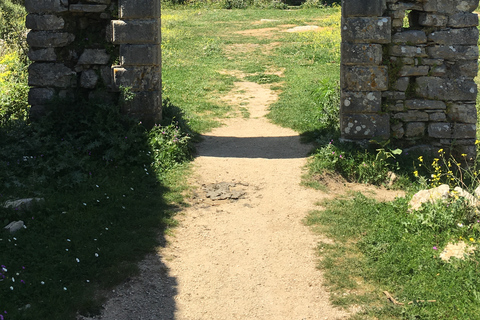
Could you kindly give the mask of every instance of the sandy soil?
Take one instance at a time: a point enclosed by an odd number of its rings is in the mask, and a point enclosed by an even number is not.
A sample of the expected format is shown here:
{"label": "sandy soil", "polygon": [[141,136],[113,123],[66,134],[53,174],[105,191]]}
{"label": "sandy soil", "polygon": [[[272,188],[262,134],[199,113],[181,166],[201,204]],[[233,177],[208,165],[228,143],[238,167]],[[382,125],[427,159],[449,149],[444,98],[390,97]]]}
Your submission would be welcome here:
{"label": "sandy soil", "polygon": [[[348,189],[366,190],[364,186],[352,185],[330,179],[326,183],[329,194],[300,186],[300,181],[307,154],[312,146],[300,143],[299,137],[294,131],[271,124],[265,117],[269,105],[277,100],[277,94],[267,86],[241,80],[224,100],[236,109],[247,108],[251,117],[244,119],[239,111],[221,127],[206,135],[198,147],[198,153],[194,163],[195,173],[190,182],[196,188],[189,207],[177,215],[180,224],[167,239],[165,245],[158,248],[157,254],[148,256],[140,265],[141,274],[112,291],[101,315],[95,318],[78,317],[78,319],[129,320],[143,319],[156,320],[160,319],[193,320],[207,319],[280,320],[347,319],[349,314],[330,305],[329,294],[323,285],[322,271],[316,268],[319,260],[314,250],[320,241],[332,241],[312,233],[302,222],[310,210],[316,209],[315,202],[343,194]],[[369,188],[369,194],[387,200],[395,197],[395,193]],[[214,200],[215,189],[223,185],[222,197],[226,200]],[[259,29],[267,36],[278,29]],[[239,78],[244,74],[237,72]],[[250,35],[250,30],[243,32]]]}

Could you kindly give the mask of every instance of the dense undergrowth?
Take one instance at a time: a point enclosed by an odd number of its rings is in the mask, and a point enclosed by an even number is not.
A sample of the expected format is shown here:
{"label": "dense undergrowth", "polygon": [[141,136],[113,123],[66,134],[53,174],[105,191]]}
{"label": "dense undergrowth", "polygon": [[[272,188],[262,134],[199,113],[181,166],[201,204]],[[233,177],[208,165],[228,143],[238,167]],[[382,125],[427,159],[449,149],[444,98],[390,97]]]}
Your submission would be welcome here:
{"label": "dense undergrowth", "polygon": [[4,230],[0,230],[0,319],[74,319],[77,313],[84,315],[94,315],[100,312],[103,292],[139,272],[136,263],[163,242],[163,230],[175,224],[172,218],[172,209],[183,204],[181,192],[187,187],[182,183],[192,152],[191,138],[195,135],[184,120],[182,112],[167,99],[163,103],[163,121],[150,130],[121,113],[118,105],[81,101],[75,103],[56,101],[47,107],[47,115],[31,123],[28,117],[27,59],[24,48],[25,31],[24,24],[25,12],[21,6],[7,0],[0,3],[0,92],[0,203],[21,198],[42,198],[28,210],[21,207],[0,208],[0,222],[2,227],[13,221],[23,221],[26,227],[12,234]]}

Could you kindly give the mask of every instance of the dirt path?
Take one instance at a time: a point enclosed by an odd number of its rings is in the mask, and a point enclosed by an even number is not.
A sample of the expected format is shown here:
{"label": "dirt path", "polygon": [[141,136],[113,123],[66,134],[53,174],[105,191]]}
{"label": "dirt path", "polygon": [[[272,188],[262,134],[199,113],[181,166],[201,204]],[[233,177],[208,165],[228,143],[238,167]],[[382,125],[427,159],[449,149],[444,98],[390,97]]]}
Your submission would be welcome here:
{"label": "dirt path", "polygon": [[[327,195],[300,185],[302,171],[310,145],[301,144],[295,132],[272,124],[264,117],[269,105],[278,98],[268,87],[249,82],[238,82],[228,99],[233,104],[245,103],[251,116],[245,120],[239,116],[228,120],[225,126],[212,130],[198,146],[198,155],[194,162],[195,172],[192,183],[199,187],[190,207],[179,214],[180,225],[168,239],[168,246],[159,249],[158,255],[148,257],[141,265],[142,273],[115,290],[106,304],[101,319],[165,319],[188,320],[211,319],[289,319],[344,319],[347,314],[329,305],[328,294],[322,284],[322,272],[317,269],[316,245],[321,239],[313,234],[301,221],[314,207],[314,203]],[[238,199],[213,200],[211,199],[233,197]]]}

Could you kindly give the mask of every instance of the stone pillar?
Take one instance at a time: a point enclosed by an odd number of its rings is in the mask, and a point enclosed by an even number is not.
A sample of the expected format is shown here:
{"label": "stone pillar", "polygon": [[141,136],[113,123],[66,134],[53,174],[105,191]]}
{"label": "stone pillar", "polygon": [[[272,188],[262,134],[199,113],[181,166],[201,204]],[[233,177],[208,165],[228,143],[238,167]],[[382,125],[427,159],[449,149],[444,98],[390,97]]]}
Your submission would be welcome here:
{"label": "stone pillar", "polygon": [[341,134],[344,139],[361,140],[375,138],[388,138],[390,133],[390,126],[389,115],[384,113],[382,109],[382,92],[388,91],[388,68],[383,63],[382,49],[384,44],[391,43],[391,18],[382,16],[385,10],[385,0],[343,0],[342,5],[342,36],[341,77],[341,99],[340,114]]}
{"label": "stone pillar", "polygon": [[123,106],[125,112],[143,121],[147,126],[151,126],[161,119],[162,102],[161,97],[161,25],[160,0],[119,0],[119,20],[111,20],[111,40],[113,44],[120,46],[120,64],[112,67],[115,87],[119,90],[123,88],[129,88],[134,95],[130,101],[124,101]]}
{"label": "stone pillar", "polygon": [[[45,105],[55,98],[77,101],[94,99],[118,104],[118,92],[122,86],[134,93],[133,99],[121,104],[125,112],[151,126],[161,119],[161,56],[160,0],[25,0],[25,6],[28,13],[25,26],[31,30],[26,38],[29,46],[29,57],[33,62],[29,69],[29,84],[31,88],[29,95],[32,116],[43,114]],[[122,20],[112,20],[117,16]]]}
{"label": "stone pillar", "polygon": [[56,97],[72,101],[86,99],[100,98],[111,101],[115,99],[114,95],[108,92],[112,90],[110,66],[113,60],[118,56],[113,45],[106,43],[106,30],[117,5],[115,0],[99,0],[79,1],[57,0],[25,0],[25,6],[28,13],[26,20],[26,26],[30,31],[27,37],[27,42],[30,48],[28,56],[33,62],[29,68],[29,83],[31,87],[29,95],[29,103],[31,107],[31,117],[42,114],[47,103]]}
{"label": "stone pillar", "polygon": [[397,144],[408,146],[419,144],[427,144],[436,148],[452,148],[469,156],[475,156],[477,86],[473,80],[478,72],[478,16],[472,12],[478,7],[479,0],[344,0],[342,23],[342,89],[341,124],[342,136],[347,139],[358,140],[379,137],[395,139]]}

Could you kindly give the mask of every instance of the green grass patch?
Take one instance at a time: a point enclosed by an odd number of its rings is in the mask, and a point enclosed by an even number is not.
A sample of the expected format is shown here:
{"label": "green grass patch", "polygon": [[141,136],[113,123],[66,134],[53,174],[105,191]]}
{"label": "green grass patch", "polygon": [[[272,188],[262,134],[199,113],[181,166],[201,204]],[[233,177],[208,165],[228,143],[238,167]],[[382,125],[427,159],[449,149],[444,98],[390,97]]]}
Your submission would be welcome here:
{"label": "green grass patch", "polygon": [[[445,263],[438,256],[448,242],[457,242],[464,239],[475,246],[479,235],[479,223],[473,219],[461,200],[452,200],[449,206],[438,204],[429,204],[416,213],[408,213],[407,200],[402,198],[386,203],[380,203],[357,194],[349,198],[340,199],[325,203],[326,210],[312,212],[306,220],[307,224],[334,240],[335,244],[320,245],[319,252],[322,260],[320,267],[326,271],[326,277],[335,304],[347,306],[357,304],[364,305],[364,311],[354,319],[369,319],[373,317],[384,319],[475,319],[479,311],[478,302],[478,289],[479,285],[478,270],[479,256],[475,253],[463,261],[454,259],[453,263]],[[398,302],[405,303],[404,307],[387,301],[383,291],[389,291]],[[436,302],[423,302],[419,300],[436,300]]]}
{"label": "green grass patch", "polygon": [[246,80],[260,84],[268,84],[273,83],[280,82],[282,78],[277,75],[269,74],[256,74],[258,75],[254,75],[248,76],[245,78]]}
{"label": "green grass patch", "polygon": [[[205,132],[218,125],[221,118],[226,116],[232,109],[219,99],[233,88],[233,82],[239,80],[232,76],[228,76],[226,72],[238,70],[247,74],[246,80],[261,83],[286,82],[274,88],[283,91],[278,102],[271,108],[271,118],[274,122],[291,127],[303,133],[325,128],[337,131],[338,125],[331,122],[338,114],[339,47],[340,43],[340,8],[310,9],[288,11],[251,9],[237,10],[194,9],[182,6],[182,10],[162,9],[162,47],[164,92],[174,104],[182,106],[189,124],[195,131]],[[313,32],[294,34],[283,32],[274,32],[265,36],[251,36],[243,31],[278,27],[289,23],[295,23],[299,25],[316,24],[323,28],[321,32]],[[285,77],[272,74],[266,71],[285,69]],[[262,23],[262,19],[276,20]],[[268,45],[276,44],[266,52]]]}

